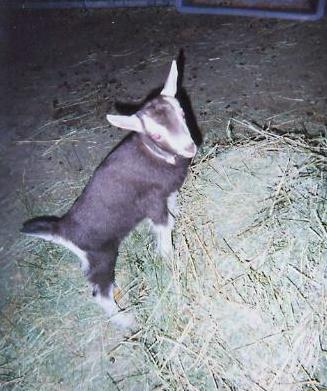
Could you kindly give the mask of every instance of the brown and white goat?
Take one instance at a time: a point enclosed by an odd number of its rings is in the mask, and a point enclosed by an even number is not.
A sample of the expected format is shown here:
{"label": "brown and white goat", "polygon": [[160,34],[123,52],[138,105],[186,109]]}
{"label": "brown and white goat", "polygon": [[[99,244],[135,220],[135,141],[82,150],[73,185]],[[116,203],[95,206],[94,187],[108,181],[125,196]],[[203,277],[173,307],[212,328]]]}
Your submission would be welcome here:
{"label": "brown and white goat", "polygon": [[124,327],[132,327],[134,322],[132,314],[125,311],[120,311],[113,297],[114,271],[120,243],[135,226],[143,220],[148,219],[156,236],[158,252],[165,257],[171,256],[173,251],[171,233],[174,223],[173,210],[175,203],[176,193],[185,180],[190,160],[196,153],[197,149],[185,121],[183,110],[175,97],[176,93],[178,72],[176,62],[173,61],[168,78],[160,95],[148,102],[134,114],[129,116],[119,115],[107,115],[107,120],[115,126],[133,131],[113,149],[96,170],[82,193],[67,213],[61,217],[45,216],[32,219],[24,223],[22,232],[34,236],[65,246],[79,257],[84,271],[93,288],[93,294],[98,302],[106,311],[113,322]]}

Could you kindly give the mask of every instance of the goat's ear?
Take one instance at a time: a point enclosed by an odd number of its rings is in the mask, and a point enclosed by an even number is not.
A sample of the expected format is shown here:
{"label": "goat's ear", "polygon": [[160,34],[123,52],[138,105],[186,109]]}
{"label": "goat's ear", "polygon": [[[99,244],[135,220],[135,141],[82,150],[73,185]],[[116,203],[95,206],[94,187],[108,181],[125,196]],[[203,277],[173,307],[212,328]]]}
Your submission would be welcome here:
{"label": "goat's ear", "polygon": [[177,82],[178,74],[177,65],[175,60],[173,60],[170,71],[164,86],[163,90],[161,91],[161,95],[167,95],[165,96],[175,97],[177,89]]}
{"label": "goat's ear", "polygon": [[109,123],[117,127],[124,129],[130,130],[141,133],[143,132],[143,127],[141,121],[138,116],[134,114],[134,115],[129,116],[119,115],[107,115],[106,117]]}

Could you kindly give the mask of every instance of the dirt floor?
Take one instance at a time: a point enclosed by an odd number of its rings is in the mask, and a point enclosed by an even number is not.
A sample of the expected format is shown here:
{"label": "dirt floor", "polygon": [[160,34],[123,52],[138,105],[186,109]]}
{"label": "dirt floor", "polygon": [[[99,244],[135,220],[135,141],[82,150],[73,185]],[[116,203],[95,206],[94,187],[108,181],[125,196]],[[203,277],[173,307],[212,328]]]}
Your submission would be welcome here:
{"label": "dirt floor", "polygon": [[[8,252],[24,219],[47,207],[51,213],[51,203],[71,196],[56,190],[58,182],[77,183],[86,179],[110,149],[122,136],[122,132],[108,126],[105,119],[106,112],[116,112],[115,103],[140,100],[164,81],[172,59],[183,49],[185,56],[184,86],[189,94],[204,137],[204,145],[224,139],[229,119],[235,116],[262,124],[272,122],[297,131],[322,132],[326,128],[327,84],[327,29],[326,20],[310,23],[244,18],[183,15],[171,9],[147,8],[142,9],[106,10],[28,11],[2,15],[1,45],[0,100],[1,113],[0,202],[2,224],[0,228],[2,264],[8,267]],[[305,125],[313,121],[318,125],[313,128]]]}

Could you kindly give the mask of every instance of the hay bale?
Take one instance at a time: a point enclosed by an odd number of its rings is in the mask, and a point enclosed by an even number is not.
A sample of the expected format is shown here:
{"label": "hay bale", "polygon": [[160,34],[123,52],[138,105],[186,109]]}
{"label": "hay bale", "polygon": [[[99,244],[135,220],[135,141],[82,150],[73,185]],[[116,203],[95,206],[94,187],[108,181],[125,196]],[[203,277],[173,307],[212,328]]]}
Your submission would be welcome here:
{"label": "hay bale", "polygon": [[159,376],[169,385],[169,389],[224,389],[247,390],[300,391],[305,385],[316,385],[315,375],[319,360],[323,360],[320,343],[326,323],[326,309],[325,300],[327,248],[326,243],[326,213],[325,158],[308,147],[302,148],[289,138],[269,138],[257,143],[248,142],[226,151],[196,166],[182,194],[182,215],[175,238],[178,255],[160,271],[161,281],[148,268],[144,278],[150,292],[144,303],[144,316],[146,327],[144,344],[151,346]]}
{"label": "hay bale", "polygon": [[2,312],[1,332],[3,337],[0,345],[3,365],[0,374],[2,385],[10,390],[92,390],[105,389],[133,391],[154,390],[171,390],[298,391],[306,389],[316,390],[327,381],[326,364],[323,348],[327,346],[326,329],[326,214],[326,141],[315,142],[276,136],[260,132],[261,141],[245,141],[218,154],[215,147],[195,164],[180,197],[181,210],[174,237],[176,251],[174,259],[166,262],[154,255],[145,225],[132,233],[122,246],[118,263],[117,280],[121,288],[122,301],[133,306],[141,327],[139,332],[131,336],[116,332],[99,308],[93,305],[89,290],[70,253],[53,245],[33,240],[20,240],[10,254],[17,258],[17,289],[7,296]]}

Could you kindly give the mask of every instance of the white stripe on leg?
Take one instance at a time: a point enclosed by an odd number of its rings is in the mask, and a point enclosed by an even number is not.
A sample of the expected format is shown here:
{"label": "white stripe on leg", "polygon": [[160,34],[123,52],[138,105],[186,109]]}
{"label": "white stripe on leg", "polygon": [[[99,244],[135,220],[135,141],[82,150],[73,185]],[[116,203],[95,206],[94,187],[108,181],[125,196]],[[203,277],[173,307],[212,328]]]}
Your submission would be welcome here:
{"label": "white stripe on leg", "polygon": [[89,262],[87,257],[87,253],[79,248],[79,247],[69,240],[66,239],[58,235],[51,234],[47,233],[43,233],[41,234],[28,234],[29,236],[33,236],[41,238],[45,240],[53,242],[53,243],[61,245],[73,252],[79,259],[81,264],[81,268],[82,270],[85,274],[88,272],[89,268]]}
{"label": "white stripe on leg", "polygon": [[173,256],[172,233],[172,229],[174,225],[174,220],[173,216],[169,213],[167,225],[157,225],[152,222],[151,224],[151,228],[156,237],[156,247],[157,251],[162,257],[166,258],[170,258]]}

